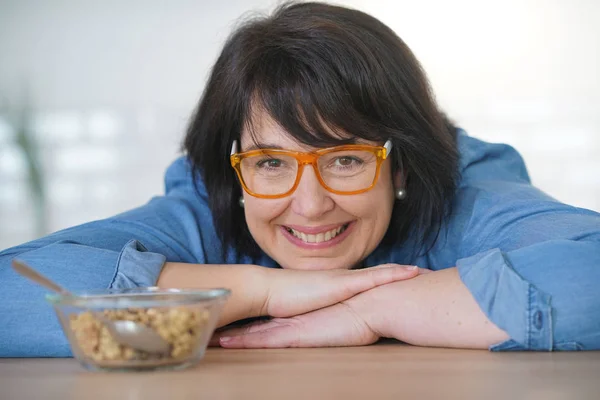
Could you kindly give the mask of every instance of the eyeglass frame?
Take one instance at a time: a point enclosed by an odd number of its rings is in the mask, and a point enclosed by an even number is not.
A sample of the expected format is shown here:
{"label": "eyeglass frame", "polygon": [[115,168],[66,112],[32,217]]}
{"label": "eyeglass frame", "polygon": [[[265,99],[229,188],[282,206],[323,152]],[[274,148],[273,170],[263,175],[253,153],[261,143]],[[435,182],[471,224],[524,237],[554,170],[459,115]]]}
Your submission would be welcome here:
{"label": "eyeglass frame", "polygon": [[[266,199],[277,199],[289,196],[296,190],[300,182],[305,165],[311,165],[319,182],[323,188],[332,193],[340,195],[352,195],[364,193],[372,189],[376,184],[378,180],[382,163],[387,159],[392,149],[392,142],[388,139],[383,146],[376,146],[361,144],[356,144],[344,145],[321,149],[311,152],[301,152],[279,149],[258,149],[237,153],[238,145],[237,140],[233,140],[230,156],[231,165],[235,171],[244,190],[250,195],[254,197]],[[345,150],[368,151],[374,154],[377,160],[375,176],[371,185],[367,188],[354,191],[340,191],[330,188],[324,181],[319,170],[317,162],[318,158],[322,155]],[[243,178],[241,168],[241,161],[245,158],[265,153],[266,150],[271,154],[279,154],[289,156],[295,158],[298,163],[298,168],[295,181],[292,187],[286,192],[282,194],[272,195],[266,195],[255,193],[248,188]]]}

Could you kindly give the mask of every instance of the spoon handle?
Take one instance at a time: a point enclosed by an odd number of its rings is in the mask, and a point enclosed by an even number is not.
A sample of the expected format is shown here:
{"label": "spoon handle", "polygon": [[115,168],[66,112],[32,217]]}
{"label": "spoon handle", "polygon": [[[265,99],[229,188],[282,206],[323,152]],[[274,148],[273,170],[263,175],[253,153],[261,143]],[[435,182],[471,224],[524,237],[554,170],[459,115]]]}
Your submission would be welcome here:
{"label": "spoon handle", "polygon": [[12,260],[12,266],[15,271],[24,276],[32,280],[45,287],[61,294],[68,294],[68,292],[57,284],[52,281],[35,270],[22,262],[16,260]]}

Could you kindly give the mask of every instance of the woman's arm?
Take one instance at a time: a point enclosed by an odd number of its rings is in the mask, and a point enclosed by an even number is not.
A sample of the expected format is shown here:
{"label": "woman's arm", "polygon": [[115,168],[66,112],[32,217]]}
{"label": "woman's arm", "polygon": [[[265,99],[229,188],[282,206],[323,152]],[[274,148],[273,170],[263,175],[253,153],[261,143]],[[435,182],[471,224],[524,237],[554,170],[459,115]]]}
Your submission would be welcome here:
{"label": "woman's arm", "polygon": [[307,347],[368,345],[383,337],[394,338],[414,345],[429,346],[486,349],[490,346],[508,339],[508,335],[489,321],[461,280],[456,267],[423,275],[410,280],[392,283],[369,290],[339,304],[303,315],[257,323],[247,327],[236,328],[219,333],[222,346],[231,348],[242,347]]}
{"label": "woman's arm", "polygon": [[416,277],[420,271],[416,268],[394,265],[385,265],[375,268],[359,270],[299,271],[267,268],[251,265],[203,265],[179,263],[166,263],[158,279],[158,286],[184,288],[204,288],[225,287],[230,289],[232,293],[223,310],[218,326],[223,326],[235,321],[252,317],[267,316],[287,317],[305,313],[341,302],[369,289],[396,281]]}
{"label": "woman's arm", "polygon": [[488,319],[460,278],[457,268],[451,268],[416,277],[410,281],[392,283],[359,295],[347,301],[346,304],[358,315],[362,317],[369,328],[379,337],[395,338],[404,342],[420,346],[486,349],[495,344],[501,343],[509,338],[508,334],[499,328]]}

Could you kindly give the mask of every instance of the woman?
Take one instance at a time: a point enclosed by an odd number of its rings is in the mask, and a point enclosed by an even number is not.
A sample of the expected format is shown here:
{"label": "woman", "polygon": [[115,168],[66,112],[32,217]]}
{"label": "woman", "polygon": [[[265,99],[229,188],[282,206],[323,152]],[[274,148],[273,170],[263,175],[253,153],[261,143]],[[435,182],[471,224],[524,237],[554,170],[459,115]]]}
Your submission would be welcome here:
{"label": "woman", "polygon": [[177,287],[229,287],[234,291],[219,325],[254,317],[270,316],[275,318],[239,328],[223,328],[213,342],[225,347],[345,346],[372,344],[381,337],[392,337],[414,345],[505,350],[600,350],[600,214],[562,204],[531,186],[522,158],[509,146],[483,143],[452,125],[437,108],[422,70],[407,46],[388,28],[374,18],[354,10],[319,3],[285,4],[270,16],[248,22],[233,32],[216,63],[185,139],[186,156],[176,161],[166,172],[166,194],[141,207],[115,217],[68,229],[0,253],[0,278],[4,284],[0,306],[2,322],[0,356],[65,356],[70,350],[50,309],[43,303],[41,291],[9,270],[10,260],[18,257],[71,289],[148,286]]}

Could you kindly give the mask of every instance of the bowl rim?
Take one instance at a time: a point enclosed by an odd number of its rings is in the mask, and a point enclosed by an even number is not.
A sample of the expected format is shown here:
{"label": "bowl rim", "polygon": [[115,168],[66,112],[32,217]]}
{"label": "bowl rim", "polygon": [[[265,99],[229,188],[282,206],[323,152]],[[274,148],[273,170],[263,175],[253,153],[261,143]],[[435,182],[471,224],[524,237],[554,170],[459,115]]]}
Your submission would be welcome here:
{"label": "bowl rim", "polygon": [[[224,288],[196,289],[186,288],[160,288],[155,286],[151,287],[125,288],[121,289],[98,289],[74,291],[69,295],[56,293],[50,293],[46,295],[46,300],[55,306],[63,306],[111,308],[140,308],[159,307],[208,303],[228,298],[231,294],[231,290]],[[160,298],[156,298],[157,294]]]}

